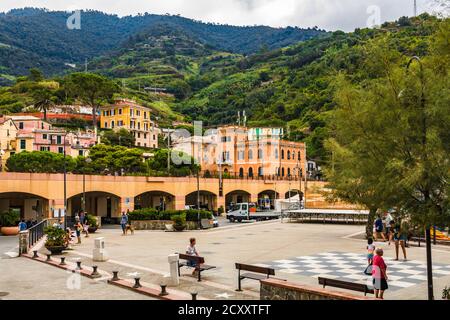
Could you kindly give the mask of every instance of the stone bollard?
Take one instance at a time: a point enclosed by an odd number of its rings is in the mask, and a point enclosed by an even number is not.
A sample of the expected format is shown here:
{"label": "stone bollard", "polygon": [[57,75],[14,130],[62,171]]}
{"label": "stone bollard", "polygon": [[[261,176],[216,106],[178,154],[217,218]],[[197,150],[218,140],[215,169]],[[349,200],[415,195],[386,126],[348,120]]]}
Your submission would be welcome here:
{"label": "stone bollard", "polygon": [[82,270],[81,264],[82,262],[81,261],[77,261],[76,263],[77,265],[76,270]]}
{"label": "stone bollard", "polygon": [[140,279],[141,278],[138,277],[134,278],[135,282],[134,286],[132,287],[136,289],[143,287],[142,286],[140,283]]}
{"label": "stone bollard", "polygon": [[197,300],[197,297],[198,293],[196,292],[191,292],[192,300]]}
{"label": "stone bollard", "polygon": [[61,259],[60,265],[63,266],[67,265],[66,264],[65,261],[65,257],[61,257],[60,259]]}
{"label": "stone bollard", "polygon": [[51,256],[51,254],[47,254],[46,256],[47,256],[46,262],[52,261]]}
{"label": "stone bollard", "polygon": [[167,296],[168,294],[167,290],[166,292],[167,285],[163,284],[161,284],[160,287],[161,287],[161,291],[159,295],[160,296]]}
{"label": "stone bollard", "polygon": [[113,271],[113,279],[112,277],[111,281],[116,281],[120,280],[118,276],[119,271]]}
{"label": "stone bollard", "polygon": [[177,254],[173,254],[168,256],[168,260],[170,268],[170,284],[173,286],[179,286],[180,283],[179,278],[178,267],[179,259],[179,255]]}
{"label": "stone bollard", "polygon": [[104,238],[96,238],[94,242],[93,257],[93,261],[100,262],[104,262],[108,261],[107,251],[105,249],[105,242]]}
{"label": "stone bollard", "polygon": [[93,266],[92,269],[93,267],[93,272],[91,273],[91,277],[96,278],[100,278],[101,276],[99,272],[97,271],[98,267],[99,266]]}
{"label": "stone bollard", "polygon": [[35,259],[39,257],[38,255],[38,251],[36,250],[34,250],[33,253],[33,257],[31,258]]}

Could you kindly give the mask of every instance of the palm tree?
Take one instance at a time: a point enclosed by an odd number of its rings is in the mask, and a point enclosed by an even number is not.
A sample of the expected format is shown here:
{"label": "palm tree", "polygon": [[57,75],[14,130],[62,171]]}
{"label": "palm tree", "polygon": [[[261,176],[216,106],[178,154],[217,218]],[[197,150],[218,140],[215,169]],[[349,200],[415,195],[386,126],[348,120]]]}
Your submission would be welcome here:
{"label": "palm tree", "polygon": [[47,113],[48,109],[54,105],[52,92],[48,89],[44,88],[42,88],[33,92],[34,106],[36,108],[44,113],[44,121],[47,121]]}

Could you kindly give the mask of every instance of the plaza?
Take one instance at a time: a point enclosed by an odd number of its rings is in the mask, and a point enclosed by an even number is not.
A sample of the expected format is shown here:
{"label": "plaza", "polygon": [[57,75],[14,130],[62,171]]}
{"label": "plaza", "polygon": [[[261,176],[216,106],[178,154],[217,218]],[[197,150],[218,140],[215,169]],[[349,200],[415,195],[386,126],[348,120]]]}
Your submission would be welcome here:
{"label": "plaza", "polygon": [[[2,268],[12,272],[2,272],[0,279],[0,291],[10,293],[2,299],[28,299],[32,290],[34,299],[68,299],[79,296],[85,299],[136,299],[136,293],[106,284],[106,279],[116,270],[123,279],[136,272],[140,274],[142,284],[157,289],[163,276],[169,273],[168,255],[178,252],[184,253],[190,238],[195,237],[200,255],[204,257],[207,264],[218,267],[202,273],[202,282],[198,282],[188,269],[182,269],[179,287],[168,287],[173,292],[188,299],[190,291],[197,291],[200,299],[235,299],[258,300],[260,287],[258,281],[244,280],[242,284],[243,292],[237,292],[237,272],[234,263],[241,263],[273,267],[276,271],[276,277],[294,283],[319,288],[318,281],[319,276],[363,283],[368,281],[363,273],[365,268],[366,242],[363,238],[364,226],[349,225],[299,224],[278,221],[244,224],[230,224],[213,230],[189,231],[180,233],[152,231],[136,231],[134,235],[123,236],[119,229],[112,227],[101,229],[87,238],[81,238],[83,243],[64,253],[67,262],[81,259],[83,266],[96,265],[109,274],[101,280],[82,282],[78,290],[65,289],[68,273],[25,258],[1,259]],[[425,247],[411,246],[408,250],[408,262],[394,262],[394,244],[375,243],[384,250],[390,278],[390,287],[385,298],[395,300],[421,300],[427,298],[426,272],[424,268],[426,259]],[[438,300],[443,289],[450,284],[450,246],[433,246],[434,282],[435,296]],[[107,262],[92,262],[92,251],[96,237],[104,237],[109,258]],[[0,244],[3,251],[7,249],[6,241],[13,245],[12,238],[1,237]],[[28,279],[29,290],[20,286],[16,279]],[[345,290],[329,288],[330,291],[345,292]],[[41,255],[47,250],[39,249]],[[91,287],[99,288],[92,292]]]}

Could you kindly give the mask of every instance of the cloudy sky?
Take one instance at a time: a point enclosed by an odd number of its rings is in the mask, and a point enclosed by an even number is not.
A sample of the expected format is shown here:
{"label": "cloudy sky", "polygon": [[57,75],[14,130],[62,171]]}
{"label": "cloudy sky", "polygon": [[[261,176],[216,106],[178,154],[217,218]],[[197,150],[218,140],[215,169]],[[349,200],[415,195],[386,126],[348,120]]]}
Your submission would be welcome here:
{"label": "cloudy sky", "polygon": [[[413,0],[0,0],[0,11],[7,11],[13,8],[28,7],[43,7],[55,10],[95,9],[120,15],[133,15],[146,12],[160,14],[170,13],[209,22],[226,23],[236,25],[268,25],[276,27],[287,26],[312,27],[316,26],[329,30],[339,30],[350,31],[357,27],[371,26],[376,22],[381,22],[394,20],[401,16],[413,16]],[[428,10],[430,0],[417,0],[419,13]]]}

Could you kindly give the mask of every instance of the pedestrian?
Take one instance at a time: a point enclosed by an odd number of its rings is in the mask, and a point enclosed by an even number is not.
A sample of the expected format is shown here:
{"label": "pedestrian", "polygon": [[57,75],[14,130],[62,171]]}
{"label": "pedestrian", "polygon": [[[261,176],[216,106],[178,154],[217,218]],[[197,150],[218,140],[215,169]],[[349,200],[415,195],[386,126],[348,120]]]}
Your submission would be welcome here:
{"label": "pedestrian", "polygon": [[81,209],[79,216],[79,218],[82,224],[86,224],[85,223],[86,216],[84,211],[82,210]]}
{"label": "pedestrian", "polygon": [[123,236],[125,236],[127,232],[126,233],[128,222],[128,217],[125,213],[124,211],[122,214],[120,225],[121,223],[121,227],[123,232]]}
{"label": "pedestrian", "polygon": [[385,237],[383,233],[383,228],[384,228],[382,219],[380,215],[378,215],[376,220],[374,224],[375,238],[376,241],[379,241],[381,237],[384,240],[382,241],[386,241]]}
{"label": "pedestrian", "polygon": [[72,232],[70,228],[68,228],[70,227],[66,228],[65,237],[65,244],[66,248],[68,248],[71,242],[72,238]]}
{"label": "pedestrian", "polygon": [[[186,250],[186,254],[192,256],[199,256],[199,254],[195,246],[196,246],[196,240],[195,238],[191,238],[190,240],[190,244],[188,246]],[[188,260],[187,263],[188,266],[194,268],[194,270],[192,274],[195,275],[196,272],[198,267],[199,267],[195,261],[193,260]]]}
{"label": "pedestrian", "polygon": [[408,226],[406,222],[403,222],[396,224],[394,228],[394,239],[395,245],[396,257],[395,261],[399,261],[399,249],[401,246],[403,254],[404,258],[404,261],[407,261],[406,244],[406,242],[408,238],[408,230],[409,230]]}
{"label": "pedestrian", "polygon": [[373,261],[372,275],[375,294],[376,298],[384,299],[384,292],[388,289],[388,285],[387,266],[383,258],[384,253],[382,249],[380,248],[375,251],[376,255],[374,256]]}
{"label": "pedestrian", "polygon": [[373,263],[374,254],[376,249],[375,245],[373,244],[373,240],[374,239],[370,238],[368,239],[367,252],[368,265],[372,265]]}
{"label": "pedestrian", "polygon": [[77,240],[78,240],[77,243],[80,244],[81,244],[81,233],[83,230],[83,226],[80,221],[76,221],[76,222],[74,226],[76,232]]}
{"label": "pedestrian", "polygon": [[387,212],[386,212],[384,221],[385,231],[385,236],[388,240],[388,245],[390,245],[392,240],[391,224],[394,220],[392,216],[389,211]]}
{"label": "pedestrian", "polygon": [[26,231],[27,229],[28,228],[26,223],[25,220],[21,220],[21,222],[19,224],[19,229],[20,233],[22,231]]}

